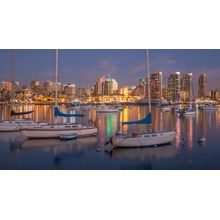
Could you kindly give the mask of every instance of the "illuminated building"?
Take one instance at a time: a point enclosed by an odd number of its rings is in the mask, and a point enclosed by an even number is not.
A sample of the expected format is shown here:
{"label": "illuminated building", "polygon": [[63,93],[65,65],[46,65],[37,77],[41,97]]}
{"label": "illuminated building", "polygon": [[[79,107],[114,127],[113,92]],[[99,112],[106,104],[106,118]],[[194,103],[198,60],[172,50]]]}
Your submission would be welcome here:
{"label": "illuminated building", "polygon": [[[44,92],[47,93],[51,93],[55,92],[56,87],[56,83],[51,81],[46,81],[44,84]],[[62,92],[63,91],[63,87],[62,83],[58,82],[57,84],[57,88],[58,92]]]}
{"label": "illuminated building", "polygon": [[199,98],[206,98],[207,94],[207,78],[206,74],[201,74],[199,78],[199,82],[198,95]]}
{"label": "illuminated building", "polygon": [[39,80],[34,80],[32,81],[31,82],[31,88],[33,92],[38,94],[42,92],[43,90],[43,88]]}
{"label": "illuminated building", "polygon": [[170,97],[169,101],[178,101],[179,99],[180,87],[181,89],[180,84],[180,72],[174,72],[176,73],[172,73],[169,77],[168,79],[168,83],[169,99]]}
{"label": "illuminated building", "polygon": [[163,99],[167,100],[171,100],[169,91],[168,87],[163,87],[162,91],[162,95]]}
{"label": "illuminated building", "polygon": [[187,73],[184,75],[183,76],[181,80],[181,91],[184,92],[185,96],[183,97],[185,98],[184,101],[189,100],[193,98],[193,94],[192,79],[192,73]]}
{"label": "illuminated building", "polygon": [[2,81],[1,84],[1,89],[4,90],[2,89],[9,91],[13,90],[12,89],[12,85],[11,81]]}
{"label": "illuminated building", "polygon": [[116,93],[117,93],[118,89],[118,84],[116,80],[115,79],[107,78],[106,77],[104,84],[104,95],[112,95]]}
{"label": "illuminated building", "polygon": [[[157,72],[159,73],[154,73],[150,75],[150,89],[151,99],[154,100],[161,100],[162,98],[162,72]],[[148,97],[148,90],[146,87],[146,97]],[[147,88],[148,83],[147,81],[146,86]]]}
{"label": "illuminated building", "polygon": [[44,84],[44,92],[47,93],[52,93],[54,89],[54,83],[51,81],[46,81]]}
{"label": "illuminated building", "polygon": [[65,95],[70,96],[75,96],[76,94],[76,85],[74,84],[66,84],[65,86],[64,84],[64,89]]}
{"label": "illuminated building", "polygon": [[105,76],[100,76],[97,80],[94,87],[94,95],[99,96],[104,95],[104,88]]}
{"label": "illuminated building", "polygon": [[128,87],[126,86],[122,87],[120,87],[119,92],[120,96],[121,95],[127,96],[128,94]]}

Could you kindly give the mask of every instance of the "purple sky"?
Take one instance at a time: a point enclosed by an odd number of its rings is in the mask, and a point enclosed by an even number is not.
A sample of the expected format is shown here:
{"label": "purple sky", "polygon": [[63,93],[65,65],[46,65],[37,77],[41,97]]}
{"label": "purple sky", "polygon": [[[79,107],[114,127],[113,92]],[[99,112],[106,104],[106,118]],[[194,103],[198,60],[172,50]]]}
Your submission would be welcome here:
{"label": "purple sky", "polygon": [[[145,50],[116,50],[72,50],[74,49],[64,50],[60,49],[59,52],[59,62],[60,74],[59,78],[62,83],[74,83],[80,86],[88,86],[93,85],[97,77],[102,74],[107,76],[109,74],[119,82],[119,85],[137,85],[139,78],[143,78],[146,74],[145,67]],[[151,50],[150,51],[150,72],[162,71],[164,74],[164,84],[166,84],[169,74],[175,71],[179,71],[184,73],[190,70],[193,74],[194,87],[197,88],[198,82],[198,76],[202,73],[206,73],[208,76],[208,85],[210,89],[220,89],[220,50],[185,50],[181,49],[175,50]],[[16,78],[19,81],[26,84],[35,79],[43,81],[48,80],[54,80],[55,76],[55,50],[38,50],[34,49],[26,50],[15,50]],[[11,64],[11,50],[0,50],[0,80],[10,80]]]}

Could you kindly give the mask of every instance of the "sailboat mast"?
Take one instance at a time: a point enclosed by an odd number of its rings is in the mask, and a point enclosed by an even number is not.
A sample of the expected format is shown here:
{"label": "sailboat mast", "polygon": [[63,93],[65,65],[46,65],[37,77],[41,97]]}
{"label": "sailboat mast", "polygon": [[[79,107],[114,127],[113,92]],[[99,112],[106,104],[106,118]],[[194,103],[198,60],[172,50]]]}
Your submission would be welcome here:
{"label": "sailboat mast", "polygon": [[151,114],[151,101],[150,86],[150,76],[149,61],[149,51],[147,48],[146,53],[146,57],[147,67],[147,71],[148,85],[147,84],[148,88],[148,97],[149,107],[149,111]]}
{"label": "sailboat mast", "polygon": [[15,79],[15,70],[14,55],[14,49],[12,49],[11,52],[11,99],[12,103],[15,97],[14,85]]}
{"label": "sailboat mast", "polygon": [[58,84],[57,86],[58,82],[58,49],[56,49],[56,77],[55,82],[56,80],[55,84],[56,82],[55,87],[55,105],[57,108],[58,104]]}

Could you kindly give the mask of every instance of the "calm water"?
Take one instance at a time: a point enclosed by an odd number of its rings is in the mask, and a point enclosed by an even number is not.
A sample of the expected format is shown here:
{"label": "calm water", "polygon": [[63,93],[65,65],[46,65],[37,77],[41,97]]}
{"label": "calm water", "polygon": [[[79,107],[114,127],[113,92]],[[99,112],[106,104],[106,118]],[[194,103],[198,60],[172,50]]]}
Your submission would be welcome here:
{"label": "calm water", "polygon": [[[159,147],[132,149],[115,149],[111,154],[104,151],[104,145],[105,141],[115,134],[116,130],[120,127],[120,122],[124,121],[140,119],[146,115],[147,110],[147,106],[136,106],[129,108],[125,108],[124,111],[116,114],[96,114],[95,110],[84,111],[86,117],[78,119],[59,119],[61,123],[64,120],[86,124],[89,119],[97,122],[99,130],[97,137],[81,138],[72,141],[64,142],[57,139],[45,140],[28,140],[19,132],[13,132],[9,133],[3,132],[0,133],[0,169],[220,169],[220,116],[219,112],[203,112],[197,111],[197,116],[179,117],[173,112],[161,112],[159,108],[153,106],[153,130],[157,131],[173,129],[177,130],[175,141],[170,145]],[[54,123],[53,109],[50,105],[41,106],[27,105],[25,106],[14,106],[13,109],[17,111],[35,110],[31,117],[34,121],[46,121],[50,123]],[[133,131],[144,131],[146,127],[143,125],[132,125],[121,128],[124,134]],[[10,106],[0,106],[0,112],[1,120],[6,119],[10,119]],[[203,144],[198,144],[198,137],[201,135],[206,136],[207,142]],[[75,112],[61,105],[61,111]],[[96,151],[97,147],[101,149],[101,153]]]}

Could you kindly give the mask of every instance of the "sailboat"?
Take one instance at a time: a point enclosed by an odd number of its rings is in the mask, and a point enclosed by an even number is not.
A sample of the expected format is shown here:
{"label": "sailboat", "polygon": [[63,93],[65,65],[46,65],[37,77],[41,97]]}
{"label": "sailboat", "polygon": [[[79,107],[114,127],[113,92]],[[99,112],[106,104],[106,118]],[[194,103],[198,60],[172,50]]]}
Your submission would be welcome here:
{"label": "sailboat", "polygon": [[97,113],[115,113],[119,112],[119,109],[114,107],[115,106],[110,107],[112,106],[108,106],[103,103],[102,103],[100,107],[97,109]]}
{"label": "sailboat", "polygon": [[[71,123],[67,124],[50,124],[37,128],[31,128],[23,129],[21,130],[24,135],[28,138],[59,138],[61,134],[64,135],[71,135],[76,134],[78,138],[79,137],[92,136],[97,135],[97,127],[92,125],[84,126],[80,124],[74,123]],[[82,117],[85,115],[81,114],[69,114],[61,112],[58,108],[58,91],[57,87],[58,79],[58,50],[56,50],[56,79],[55,100],[55,104],[54,113],[56,117]]]}
{"label": "sailboat", "polygon": [[[130,134],[126,135],[121,134],[110,139],[111,143],[114,147],[129,148],[143,147],[154,146],[163,145],[171,143],[174,139],[175,135],[175,131],[171,131],[153,132],[149,131],[151,132],[136,132],[129,135]],[[146,124],[152,125],[151,101],[150,89],[150,85],[149,64],[149,57],[148,50],[146,51],[147,55],[147,63],[148,83],[148,93],[149,111],[148,115],[143,119],[135,121],[122,122],[122,127],[123,125],[140,124]]]}
{"label": "sailboat", "polygon": [[[29,119],[14,119],[12,120],[6,120],[0,121],[0,131],[3,132],[19,131],[20,129],[29,127],[33,127],[37,126],[38,127],[47,123],[36,123],[33,121]],[[10,102],[10,108],[12,109],[12,108],[15,103],[14,104],[15,92],[14,88],[15,74],[15,60],[14,51],[12,48],[11,55],[11,61],[12,59],[11,66],[11,82],[12,84]],[[26,111],[16,112],[13,110],[11,110],[10,114],[12,115],[10,116],[20,116],[30,114],[35,111]]]}

